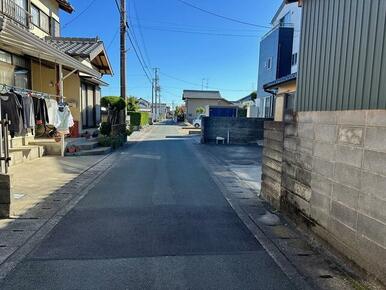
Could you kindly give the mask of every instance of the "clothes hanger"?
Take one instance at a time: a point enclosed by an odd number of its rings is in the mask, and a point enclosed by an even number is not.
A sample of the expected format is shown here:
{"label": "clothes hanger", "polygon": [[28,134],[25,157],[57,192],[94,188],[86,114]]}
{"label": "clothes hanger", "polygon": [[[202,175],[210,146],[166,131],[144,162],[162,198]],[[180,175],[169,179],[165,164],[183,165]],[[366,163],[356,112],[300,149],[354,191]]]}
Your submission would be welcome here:
{"label": "clothes hanger", "polygon": [[3,83],[1,90],[0,94],[1,93],[3,94],[6,93],[7,87],[5,84],[4,84]]}

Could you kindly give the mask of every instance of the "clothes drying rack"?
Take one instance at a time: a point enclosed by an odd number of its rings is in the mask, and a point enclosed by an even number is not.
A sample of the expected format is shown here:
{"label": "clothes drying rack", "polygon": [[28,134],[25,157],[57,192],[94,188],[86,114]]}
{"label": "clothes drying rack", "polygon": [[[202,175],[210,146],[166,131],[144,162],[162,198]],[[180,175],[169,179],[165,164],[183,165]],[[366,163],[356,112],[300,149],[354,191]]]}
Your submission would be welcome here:
{"label": "clothes drying rack", "polygon": [[[25,94],[29,94],[31,97],[36,98],[41,98],[50,99],[55,98],[56,100],[60,98],[60,102],[64,103],[64,101],[65,97],[63,96],[55,95],[41,92],[25,88],[18,87],[10,85],[5,84],[1,84],[0,87],[0,93],[1,93],[5,90],[9,91],[13,91],[17,93]],[[8,150],[8,146],[9,145],[5,144],[4,149],[0,144],[0,161],[5,160],[5,171],[7,171],[8,164],[10,160],[9,156],[7,157],[8,156],[3,157],[1,152],[6,151],[5,154],[10,151]],[[60,132],[61,138],[61,156],[64,157],[65,145],[64,138],[64,134]],[[9,120],[8,122],[8,120],[4,120],[4,124],[5,124],[8,129]],[[4,132],[0,132],[0,140],[3,140],[2,133]],[[1,98],[0,100],[0,113],[1,111]],[[2,119],[0,123],[2,123],[3,121]],[[8,140],[8,135],[7,138]]]}

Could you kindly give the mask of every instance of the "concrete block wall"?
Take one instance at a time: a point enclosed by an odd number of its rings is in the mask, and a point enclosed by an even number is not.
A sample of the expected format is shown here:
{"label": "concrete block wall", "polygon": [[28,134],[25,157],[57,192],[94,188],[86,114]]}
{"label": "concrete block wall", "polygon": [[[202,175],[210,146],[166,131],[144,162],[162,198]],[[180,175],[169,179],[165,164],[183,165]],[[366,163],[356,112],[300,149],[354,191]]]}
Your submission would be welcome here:
{"label": "concrete block wall", "polygon": [[254,143],[256,144],[259,140],[263,140],[264,128],[264,122],[268,119],[254,118],[242,118],[220,117],[202,117],[202,142],[205,143],[211,142],[215,142],[216,137],[222,137],[226,140],[229,134],[230,144],[245,144]]}
{"label": "concrete block wall", "polygon": [[[296,212],[309,220],[312,227],[319,235],[359,265],[372,272],[386,284],[386,110],[362,110],[360,111],[313,112],[300,112],[295,115],[287,114],[285,119],[283,144],[281,201],[280,207]],[[275,192],[270,194],[275,197]]]}
{"label": "concrete block wall", "polygon": [[262,174],[261,195],[273,205],[278,208],[280,208],[281,189],[282,179],[282,161],[283,151],[284,123],[280,122],[268,121],[264,123],[264,144],[262,166]]}

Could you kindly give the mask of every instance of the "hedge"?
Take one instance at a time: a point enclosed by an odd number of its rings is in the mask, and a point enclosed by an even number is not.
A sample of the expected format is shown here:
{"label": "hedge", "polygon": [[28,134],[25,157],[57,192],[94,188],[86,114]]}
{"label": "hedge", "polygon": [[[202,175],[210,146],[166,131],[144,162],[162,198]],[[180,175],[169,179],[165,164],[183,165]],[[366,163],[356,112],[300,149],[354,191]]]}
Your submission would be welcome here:
{"label": "hedge", "polygon": [[121,98],[122,97],[114,96],[107,96],[101,98],[101,106],[106,108],[110,106],[111,108],[115,108],[119,110],[121,110],[125,109],[126,105],[126,101]]}
{"label": "hedge", "polygon": [[149,124],[149,113],[147,112],[128,112],[128,116],[130,116],[130,125],[133,126],[144,126]]}

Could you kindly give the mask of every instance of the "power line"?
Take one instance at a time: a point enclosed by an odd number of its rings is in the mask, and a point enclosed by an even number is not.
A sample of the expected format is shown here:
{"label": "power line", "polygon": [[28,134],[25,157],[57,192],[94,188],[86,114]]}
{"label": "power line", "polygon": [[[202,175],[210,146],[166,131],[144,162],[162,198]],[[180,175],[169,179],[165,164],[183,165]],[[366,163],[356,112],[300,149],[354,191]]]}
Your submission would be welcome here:
{"label": "power line", "polygon": [[141,59],[141,61],[144,65],[147,70],[148,74],[152,75],[151,74],[150,69],[145,60],[140,47],[135,34],[133,30],[131,30],[129,24],[128,26],[128,22],[126,25],[128,29],[127,28],[128,36],[131,32],[132,36],[132,37],[138,49],[139,55]]}
{"label": "power line", "polygon": [[138,30],[139,30],[140,38],[143,47],[144,49],[144,53],[147,61],[151,66],[151,63],[147,49],[144,37],[142,31],[141,27],[140,18],[138,16],[138,11],[136,6],[136,2],[137,1],[133,0],[133,4],[135,15],[137,19],[139,25]]}
{"label": "power line", "polygon": [[174,29],[162,28],[147,26],[139,26],[137,27],[142,27],[143,29],[159,31],[163,31],[172,32],[189,34],[208,35],[216,36],[233,37],[243,37],[256,38],[257,36],[258,35],[244,34],[234,34],[220,33],[216,33],[195,31],[191,31]]}
{"label": "power line", "polygon": [[202,29],[216,31],[225,29],[230,31],[257,32],[266,31],[266,28],[253,28],[249,29],[243,28],[234,28],[214,27],[198,25],[192,25],[184,23],[184,24],[174,22],[162,21],[153,20],[147,21],[143,21],[143,19],[141,19],[141,21],[137,18],[136,17],[132,17],[132,19],[137,19],[138,24],[140,24],[144,22],[158,26],[160,25],[158,24],[164,24],[170,27],[167,28],[188,29]]}
{"label": "power line", "polygon": [[[129,32],[130,27],[129,26],[127,22],[126,21],[125,25],[128,29],[126,32],[127,35],[132,46],[136,56],[146,77],[149,81],[151,84],[152,82],[152,81],[148,74],[148,73],[145,68],[145,65],[143,64],[139,54],[136,47],[135,46],[131,36]],[[119,6],[118,0],[114,0],[117,8],[121,16],[121,11],[120,4]]]}
{"label": "power line", "polygon": [[75,21],[89,9],[96,1],[97,0],[92,0],[86,8],[85,8],[78,14],[72,19],[62,26],[62,30],[66,28],[67,26]]}
{"label": "power line", "polygon": [[141,67],[150,83],[152,83],[151,77],[149,77],[148,73],[145,68],[145,66],[142,62],[138,52],[130,35],[128,31],[127,34],[127,35],[132,46],[136,56],[141,66]]}
{"label": "power line", "polygon": [[115,33],[111,41],[110,42],[107,47],[107,50],[109,50],[109,49],[115,40],[120,30],[119,28],[118,28]]}
{"label": "power line", "polygon": [[121,10],[120,6],[118,2],[118,0],[115,0],[115,3],[120,15],[121,15]]}
{"label": "power line", "polygon": [[[168,74],[163,73],[165,72],[160,72],[160,74],[161,74],[171,79],[172,79],[185,83],[198,87],[202,87],[202,84],[200,84],[188,81],[172,76]],[[221,91],[236,92],[248,92],[251,90],[243,89],[235,89],[217,88],[208,86],[209,89],[213,89]],[[175,88],[178,89],[184,89],[182,88]],[[173,87],[168,87],[171,88]]]}
{"label": "power line", "polygon": [[229,21],[235,22],[241,24],[257,27],[264,28],[270,28],[272,27],[261,25],[260,25],[248,22],[233,18],[222,15],[216,13],[199,7],[188,2],[184,0],[176,0],[185,5],[200,11],[211,15],[220,18],[225,19]]}

